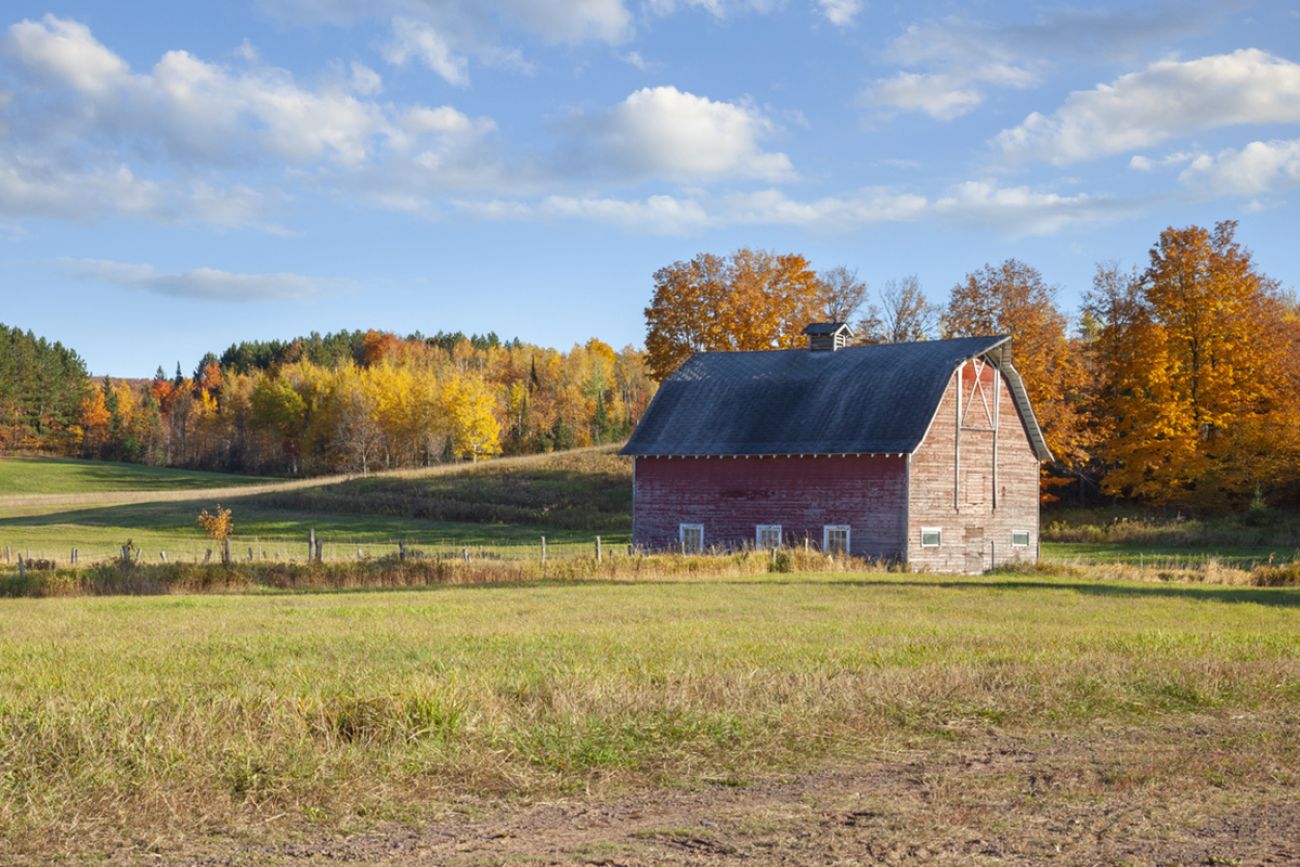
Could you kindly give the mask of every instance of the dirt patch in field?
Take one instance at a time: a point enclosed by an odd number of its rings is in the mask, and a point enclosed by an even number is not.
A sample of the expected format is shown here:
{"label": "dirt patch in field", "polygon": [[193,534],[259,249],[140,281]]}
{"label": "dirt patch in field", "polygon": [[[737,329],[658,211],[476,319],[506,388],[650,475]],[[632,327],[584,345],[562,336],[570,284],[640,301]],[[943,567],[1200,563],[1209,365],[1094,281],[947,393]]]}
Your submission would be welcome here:
{"label": "dirt patch in field", "polygon": [[223,867],[257,864],[304,865],[567,864],[615,865],[692,864],[1075,864],[1300,864],[1300,724],[1296,720],[1239,716],[1196,719],[1139,729],[1100,725],[1071,734],[1023,736],[1001,732],[960,732],[951,746],[845,762],[813,772],[752,780],[716,779],[688,787],[520,804],[449,804],[443,818],[418,827],[388,827],[346,837],[302,837],[273,843],[248,836],[251,846],[211,840],[186,856],[121,854],[122,862],[178,863]]}

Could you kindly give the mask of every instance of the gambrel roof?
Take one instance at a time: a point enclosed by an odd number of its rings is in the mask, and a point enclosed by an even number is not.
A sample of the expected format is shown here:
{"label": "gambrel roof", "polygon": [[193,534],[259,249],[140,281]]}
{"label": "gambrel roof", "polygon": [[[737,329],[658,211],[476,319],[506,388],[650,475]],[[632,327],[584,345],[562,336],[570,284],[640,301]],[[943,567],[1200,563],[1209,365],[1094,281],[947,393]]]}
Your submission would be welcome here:
{"label": "gambrel roof", "polygon": [[1007,335],[850,347],[831,352],[788,350],[696,353],[664,381],[622,454],[638,456],[725,456],[862,454],[911,453],[920,445],[954,371],[965,362],[984,355],[1007,380],[1030,443],[1041,461],[1051,458],[1019,375],[1011,363]]}

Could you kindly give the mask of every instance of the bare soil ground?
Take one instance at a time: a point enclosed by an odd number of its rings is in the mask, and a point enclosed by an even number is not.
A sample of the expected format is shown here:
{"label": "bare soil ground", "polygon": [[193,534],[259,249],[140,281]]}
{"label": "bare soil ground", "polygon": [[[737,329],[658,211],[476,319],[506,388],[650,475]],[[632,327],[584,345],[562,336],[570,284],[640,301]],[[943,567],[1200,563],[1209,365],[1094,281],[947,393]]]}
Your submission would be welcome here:
{"label": "bare soil ground", "polygon": [[308,830],[273,842],[246,829],[239,839],[197,841],[190,853],[120,853],[120,863],[194,864],[215,867],[262,864],[289,865],[589,864],[593,865],[878,864],[1298,865],[1300,854],[1300,720],[1239,714],[1230,716],[1182,717],[1145,728],[1100,724],[1066,734],[1018,735],[1008,730],[957,732],[949,745],[835,763],[818,771],[751,780],[721,779],[686,787],[591,795],[523,804],[468,802],[446,805],[439,818],[415,825],[378,828],[348,836],[317,836]]}

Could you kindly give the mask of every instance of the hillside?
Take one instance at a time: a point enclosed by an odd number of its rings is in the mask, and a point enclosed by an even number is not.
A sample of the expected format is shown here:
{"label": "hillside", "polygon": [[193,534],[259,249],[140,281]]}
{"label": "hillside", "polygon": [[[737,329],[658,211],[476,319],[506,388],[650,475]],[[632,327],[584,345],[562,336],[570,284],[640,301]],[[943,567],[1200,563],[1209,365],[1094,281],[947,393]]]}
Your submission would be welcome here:
{"label": "hillside", "polygon": [[452,522],[522,524],[569,530],[627,532],[631,523],[631,460],[617,455],[618,446],[606,446],[511,460],[495,461],[463,466],[459,472],[358,478],[339,483],[256,497],[259,506],[309,512],[382,515]]}

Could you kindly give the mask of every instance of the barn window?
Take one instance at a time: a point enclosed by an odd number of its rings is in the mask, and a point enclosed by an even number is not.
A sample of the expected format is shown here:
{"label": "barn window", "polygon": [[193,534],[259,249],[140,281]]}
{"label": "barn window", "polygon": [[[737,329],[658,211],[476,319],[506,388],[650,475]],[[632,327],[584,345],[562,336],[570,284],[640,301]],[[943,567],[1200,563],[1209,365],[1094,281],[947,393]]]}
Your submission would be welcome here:
{"label": "barn window", "polygon": [[850,527],[846,525],[825,525],[823,532],[823,552],[832,555],[847,555],[850,549]]}
{"label": "barn window", "polygon": [[761,550],[768,550],[781,547],[782,543],[782,529],[781,525],[756,525],[756,547]]}
{"label": "barn window", "polygon": [[921,547],[941,547],[941,528],[921,528]]}
{"label": "barn window", "polygon": [[703,549],[703,541],[704,533],[702,524],[684,524],[679,524],[679,539],[683,553],[700,553]]}
{"label": "barn window", "polygon": [[1011,543],[1012,547],[1028,547],[1030,543],[1030,533],[1027,531],[1019,531],[1013,530],[1011,534]]}

